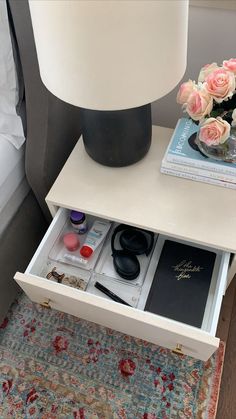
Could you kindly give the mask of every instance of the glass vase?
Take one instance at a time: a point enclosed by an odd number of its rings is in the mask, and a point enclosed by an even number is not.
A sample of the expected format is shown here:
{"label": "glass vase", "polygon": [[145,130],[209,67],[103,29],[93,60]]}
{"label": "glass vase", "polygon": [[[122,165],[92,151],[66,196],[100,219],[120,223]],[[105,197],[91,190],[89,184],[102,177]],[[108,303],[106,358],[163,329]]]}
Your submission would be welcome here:
{"label": "glass vase", "polygon": [[230,133],[230,135],[227,139],[223,144],[215,145],[210,146],[201,141],[200,141],[198,133],[195,141],[200,151],[206,156],[213,159],[218,160],[219,160],[231,163],[235,163],[236,161],[236,127],[232,127]]}

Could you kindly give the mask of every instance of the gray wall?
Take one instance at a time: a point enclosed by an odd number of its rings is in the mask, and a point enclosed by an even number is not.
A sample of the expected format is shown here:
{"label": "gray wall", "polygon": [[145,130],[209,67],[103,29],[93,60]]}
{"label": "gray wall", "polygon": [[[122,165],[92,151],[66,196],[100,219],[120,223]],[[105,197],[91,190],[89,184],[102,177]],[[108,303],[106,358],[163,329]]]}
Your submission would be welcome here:
{"label": "gray wall", "polygon": [[[187,81],[189,78],[197,81],[198,75],[201,67],[207,63],[216,62],[220,65],[224,59],[236,58],[236,10],[224,10],[215,8],[197,7],[191,6],[189,10],[189,22],[188,49],[187,68],[184,76],[182,82]],[[152,112],[153,124],[171,128],[175,127],[177,120],[184,115],[180,106],[176,102],[176,96],[180,84],[170,93],[152,104]]]}

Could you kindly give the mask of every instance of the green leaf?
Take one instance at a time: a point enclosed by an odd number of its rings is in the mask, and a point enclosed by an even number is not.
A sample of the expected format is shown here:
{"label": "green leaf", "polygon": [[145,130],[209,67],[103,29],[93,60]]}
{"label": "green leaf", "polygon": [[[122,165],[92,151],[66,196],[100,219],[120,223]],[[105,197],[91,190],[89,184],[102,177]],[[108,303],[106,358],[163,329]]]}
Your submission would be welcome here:
{"label": "green leaf", "polygon": [[210,114],[210,118],[211,117],[215,118],[221,115],[224,111],[224,109],[220,108],[218,109],[213,109]]}

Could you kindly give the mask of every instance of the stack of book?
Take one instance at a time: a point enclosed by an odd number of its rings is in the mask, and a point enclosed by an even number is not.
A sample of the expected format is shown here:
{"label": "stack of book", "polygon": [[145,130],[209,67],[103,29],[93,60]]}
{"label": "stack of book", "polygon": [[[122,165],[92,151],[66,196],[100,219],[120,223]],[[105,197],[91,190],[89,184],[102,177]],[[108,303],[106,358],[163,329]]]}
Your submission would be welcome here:
{"label": "stack of book", "polygon": [[181,118],[178,122],[175,129],[161,164],[161,172],[166,174],[203,182],[221,186],[228,188],[236,189],[236,164],[212,159],[205,156],[201,153],[195,144],[194,140],[199,127],[190,118]]}

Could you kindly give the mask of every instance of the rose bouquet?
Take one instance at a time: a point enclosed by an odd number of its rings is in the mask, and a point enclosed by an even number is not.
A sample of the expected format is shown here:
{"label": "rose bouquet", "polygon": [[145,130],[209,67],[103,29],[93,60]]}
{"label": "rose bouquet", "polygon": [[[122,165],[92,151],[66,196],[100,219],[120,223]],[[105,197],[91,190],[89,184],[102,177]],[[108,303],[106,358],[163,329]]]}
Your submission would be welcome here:
{"label": "rose bouquet", "polygon": [[181,104],[192,120],[199,124],[198,139],[198,144],[203,147],[203,152],[207,150],[211,147],[217,148],[219,146],[224,149],[223,158],[224,160],[226,155],[226,151],[230,146],[230,156],[229,160],[236,158],[236,136],[233,146],[231,142],[229,147],[227,143],[232,131],[236,130],[236,59],[232,58],[224,61],[220,67],[215,63],[205,65],[201,70],[197,82],[190,80],[181,85],[177,95],[177,103]]}

